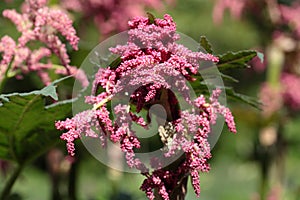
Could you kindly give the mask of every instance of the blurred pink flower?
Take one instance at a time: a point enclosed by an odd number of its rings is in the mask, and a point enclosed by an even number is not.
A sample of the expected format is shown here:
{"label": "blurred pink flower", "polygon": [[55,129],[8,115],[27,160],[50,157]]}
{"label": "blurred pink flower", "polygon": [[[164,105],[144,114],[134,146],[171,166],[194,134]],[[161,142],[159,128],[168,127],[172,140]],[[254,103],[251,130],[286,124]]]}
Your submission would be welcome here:
{"label": "blurred pink flower", "polygon": [[[21,34],[17,42],[16,42],[8,36],[3,37],[0,42],[0,51],[3,54],[1,63],[0,74],[0,82],[8,69],[10,74],[18,77],[22,77],[21,74],[25,74],[34,70],[38,74],[45,85],[48,85],[51,81],[49,76],[47,70],[53,68],[53,66],[50,60],[51,55],[54,54],[59,58],[61,64],[65,67],[65,71],[61,70],[56,71],[63,74],[74,75],[78,77],[77,72],[80,73],[76,68],[69,65],[70,61],[66,48],[66,45],[60,40],[59,35],[63,35],[73,48],[77,51],[79,38],[76,36],[76,32],[72,25],[72,22],[65,13],[59,10],[51,9],[46,6],[47,0],[26,0],[22,9],[22,13],[18,13],[15,9],[10,10],[8,9],[3,11],[3,16],[11,20],[15,25],[17,29]],[[37,40],[46,46],[33,50],[28,47],[33,42],[37,43]],[[87,86],[87,79],[83,80],[82,75],[81,77],[83,86]],[[40,61],[45,58],[48,59],[46,63]]]}
{"label": "blurred pink flower", "polygon": [[283,92],[283,97],[285,105],[296,111],[300,109],[300,93],[299,89],[300,85],[300,77],[296,75],[288,73],[283,73],[281,79],[281,81],[283,89],[282,94]]}
{"label": "blurred pink flower", "polygon": [[62,0],[62,7],[71,10],[78,12],[82,12],[86,19],[92,18],[100,33],[104,35],[107,35],[115,31],[123,31],[128,28],[127,21],[135,16],[144,15],[146,7],[152,8],[157,10],[161,10],[164,8],[164,4],[172,4],[174,0],[165,0],[167,1],[159,0],[134,0],[136,1],[128,0],[68,0]]}
{"label": "blurred pink flower", "polygon": [[264,116],[268,117],[272,115],[274,113],[280,110],[283,104],[283,102],[281,90],[280,88],[270,86],[268,83],[263,83],[260,89],[259,96],[260,101],[261,99],[262,105],[262,112]]}
{"label": "blurred pink flower", "polygon": [[[262,63],[262,60],[257,56],[253,58],[249,63],[249,64],[253,69],[254,71],[258,73],[262,73],[266,70],[267,66],[267,62],[268,62],[266,57],[264,56],[263,61]],[[263,53],[265,56],[265,52],[264,54],[263,49],[259,48],[254,48],[255,50],[259,52],[263,52]]]}
{"label": "blurred pink flower", "polygon": [[277,111],[284,105],[290,108],[295,111],[300,109],[300,94],[299,90],[300,82],[300,77],[296,75],[284,72],[281,76],[280,85],[280,87],[276,87],[274,88],[269,85],[270,84],[264,83],[262,86],[260,92],[260,98],[263,104],[263,114],[267,116],[271,115]]}
{"label": "blurred pink flower", "polygon": [[224,11],[228,8],[232,16],[236,19],[240,19],[242,12],[246,5],[247,1],[248,0],[217,0],[213,10],[213,19],[215,24],[220,24],[223,20],[224,15]]}
{"label": "blurred pink flower", "polygon": [[300,2],[296,1],[290,6],[283,5],[279,5],[279,10],[280,8],[281,15],[283,19],[283,23],[286,23],[290,25],[295,32],[298,38],[300,38],[300,19],[299,21],[300,15]]}
{"label": "blurred pink flower", "polygon": [[11,167],[11,163],[7,162],[9,161],[3,160],[0,159],[0,174],[1,174],[5,176],[7,175],[9,171],[12,166]]}
{"label": "blurred pink flower", "polygon": [[[300,14],[300,1],[295,1],[290,5],[282,4],[275,0],[264,0],[260,1],[254,0],[216,0],[213,11],[213,19],[215,24],[220,24],[222,21],[224,16],[224,12],[227,8],[234,19],[240,19],[243,11],[247,11],[253,15],[265,15],[260,18],[268,17],[275,26],[280,25],[286,25],[286,24],[290,25],[292,29],[295,33],[298,38],[300,38],[300,24],[299,20]],[[266,17],[265,14],[269,14]],[[266,9],[267,13],[264,9]]]}
{"label": "blurred pink flower", "polygon": [[273,187],[272,187],[268,194],[267,199],[268,200],[280,200],[282,197],[281,198],[282,190],[280,186],[275,186]]}

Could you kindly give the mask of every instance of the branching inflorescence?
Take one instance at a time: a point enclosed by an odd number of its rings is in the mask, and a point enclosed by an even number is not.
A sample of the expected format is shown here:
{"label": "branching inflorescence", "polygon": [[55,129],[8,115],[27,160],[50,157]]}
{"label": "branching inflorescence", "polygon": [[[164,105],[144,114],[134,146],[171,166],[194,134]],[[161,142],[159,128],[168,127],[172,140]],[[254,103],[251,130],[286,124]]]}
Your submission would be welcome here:
{"label": "branching inflorescence", "polygon": [[[120,56],[121,61],[119,65],[102,68],[96,73],[92,88],[92,95],[86,97],[86,103],[91,104],[92,108],[76,115],[71,119],[56,122],[57,129],[67,131],[61,135],[61,139],[66,141],[69,154],[74,156],[74,141],[86,136],[100,138],[104,147],[108,139],[119,145],[125,156],[128,165],[139,170],[146,178],[140,189],[145,191],[149,199],[153,199],[158,195],[166,200],[171,199],[175,189],[185,177],[191,176],[195,192],[199,197],[200,191],[199,172],[209,172],[210,168],[208,161],[211,157],[208,135],[212,132],[211,125],[216,123],[218,113],[223,116],[231,132],[237,132],[231,111],[226,107],[220,104],[218,100],[222,89],[216,88],[209,99],[202,94],[193,99],[190,94],[187,82],[199,81],[195,76],[201,68],[201,61],[218,62],[218,58],[210,54],[192,51],[177,42],[181,36],[176,33],[176,25],[170,15],[165,15],[163,19],[158,19],[143,17],[137,17],[129,21],[128,42],[124,45],[119,45],[110,49],[112,53]],[[160,104],[166,112],[166,121],[160,125],[157,131],[162,145],[161,153],[165,159],[173,156],[180,151],[183,155],[169,167],[165,167],[164,159],[156,158],[151,158],[150,168],[136,156],[136,151],[141,148],[143,144],[139,139],[136,132],[131,128],[133,124],[141,126],[146,130],[151,122],[149,115],[150,107],[155,104]],[[107,105],[114,98],[119,99],[129,95],[129,102],[117,104],[114,108]],[[180,101],[176,95],[189,105],[189,109],[180,109]],[[142,110],[149,112],[146,118],[139,115]],[[113,120],[110,116],[111,112],[116,116]]]}
{"label": "branching inflorescence", "polygon": [[[4,10],[2,15],[12,21],[21,35],[16,42],[9,36],[2,37],[0,41],[0,51],[2,54],[2,59],[0,65],[0,82],[5,76],[22,78],[22,75],[32,71],[37,72],[37,73],[45,85],[48,85],[51,81],[47,70],[51,69],[55,69],[57,74],[70,75],[76,75],[79,80],[80,78],[84,87],[89,83],[82,72],[78,71],[76,67],[70,65],[70,60],[68,55],[66,45],[60,40],[60,35],[65,37],[72,47],[73,49],[77,50],[79,39],[76,34],[76,32],[72,25],[72,22],[66,14],[60,10],[54,9],[47,7],[47,0],[26,0],[22,8],[22,13],[19,13],[15,10]],[[51,59],[51,55],[57,55],[62,66],[52,64]],[[43,59],[47,61],[42,63]],[[33,47],[38,49],[33,49]]]}

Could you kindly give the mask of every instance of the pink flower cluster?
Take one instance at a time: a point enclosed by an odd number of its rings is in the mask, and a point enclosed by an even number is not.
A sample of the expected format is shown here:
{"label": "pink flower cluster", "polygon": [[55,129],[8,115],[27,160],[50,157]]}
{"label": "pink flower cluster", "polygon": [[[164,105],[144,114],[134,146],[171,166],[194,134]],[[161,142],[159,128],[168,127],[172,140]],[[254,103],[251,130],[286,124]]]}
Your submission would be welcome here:
{"label": "pink flower cluster", "polygon": [[281,82],[283,89],[282,94],[283,92],[283,98],[286,105],[293,110],[300,110],[300,93],[299,89],[300,83],[300,77],[294,74],[288,73],[283,73],[281,77]]}
{"label": "pink flower cluster", "polygon": [[268,83],[264,83],[261,87],[259,93],[259,97],[262,103],[262,113],[264,116],[269,117],[278,111],[282,107],[283,103],[281,89],[279,88],[273,87],[269,84]]}
{"label": "pink flower cluster", "polygon": [[[59,10],[51,9],[46,6],[47,2],[46,0],[26,0],[22,8],[22,13],[18,13],[15,9],[3,11],[3,16],[11,20],[15,25],[21,35],[16,42],[8,36],[3,37],[0,42],[0,52],[2,52],[2,57],[0,69],[0,81],[8,70],[11,75],[18,75],[18,77],[29,72],[34,71],[38,74],[45,85],[49,84],[51,81],[47,71],[49,69],[54,67],[50,60],[51,55],[53,54],[57,56],[64,67],[57,69],[56,73],[67,75],[73,74],[82,80],[83,85],[87,86],[87,81],[81,73],[77,74],[77,68],[69,65],[70,61],[65,44],[60,39],[59,34],[65,37],[72,47],[77,51],[79,39],[76,35],[76,32],[72,25],[72,21],[68,18],[67,14]],[[35,50],[31,48],[33,41],[38,47],[40,43],[45,45]],[[43,58],[47,60],[47,62],[42,62]]]}
{"label": "pink flower cluster", "polygon": [[[200,194],[200,182],[199,180],[200,172],[207,172],[211,169],[207,161],[211,158],[210,145],[207,139],[211,130],[210,126],[216,122],[217,114],[223,115],[230,131],[236,133],[235,124],[231,112],[226,108],[218,103],[218,98],[222,90],[216,89],[213,93],[210,99],[210,103],[207,103],[205,97],[202,95],[193,101],[193,103],[197,111],[191,112],[185,110],[181,112],[181,116],[172,123],[175,129],[175,133],[171,141],[168,141],[168,147],[165,154],[165,157],[169,157],[175,154],[175,150],[181,149],[184,153],[184,160],[177,166],[176,170],[167,170],[159,167],[150,174],[149,172],[143,174],[148,178],[142,183],[141,190],[145,191],[149,199],[153,200],[155,196],[154,193],[154,189],[158,190],[163,199],[170,199],[174,188],[178,186],[183,177],[191,175],[192,183],[195,192],[198,197]],[[164,162],[162,161],[156,161],[155,165],[161,166],[157,162]]]}
{"label": "pink flower cluster", "polygon": [[280,88],[273,88],[269,85],[266,83],[261,87],[260,96],[261,101],[263,102],[263,111],[266,116],[270,116],[271,114],[276,112],[280,110],[280,108],[284,105],[289,108],[295,111],[299,110],[300,108],[300,91],[299,93],[298,88],[300,85],[300,77],[294,74],[284,72],[281,76],[280,84]]}
{"label": "pink flower cluster", "polygon": [[61,4],[64,8],[78,12],[82,12],[85,19],[93,19],[95,24],[102,35],[107,35],[115,31],[123,31],[128,28],[127,21],[135,16],[143,15],[146,6],[153,9],[160,10],[164,8],[164,3],[169,4],[173,3],[173,0],[166,0],[165,2],[160,0],[153,0],[149,1],[139,0],[131,1],[133,0],[121,0],[123,1],[115,0],[63,0]]}
{"label": "pink flower cluster", "polygon": [[300,16],[300,2],[298,1],[294,1],[296,2],[291,5],[293,6],[280,5],[279,9],[281,13],[284,24],[285,23],[289,24],[295,32],[295,33],[299,39],[300,37],[300,21],[298,20]]}
{"label": "pink flower cluster", "polygon": [[[92,89],[92,95],[86,97],[86,103],[93,105],[93,109],[78,114],[71,119],[56,122],[57,129],[67,131],[60,137],[67,142],[67,147],[70,154],[74,156],[74,140],[86,136],[98,137],[108,139],[120,145],[121,150],[125,153],[125,157],[129,166],[138,169],[146,178],[140,189],[145,191],[148,198],[152,200],[156,197],[155,190],[165,200],[170,199],[173,191],[178,185],[183,177],[191,175],[195,192],[199,197],[200,189],[199,172],[209,172],[210,168],[208,161],[211,157],[208,139],[212,124],[216,123],[217,115],[223,115],[230,131],[235,133],[236,129],[232,114],[229,109],[219,103],[220,89],[215,89],[208,102],[202,94],[196,99],[191,98],[187,81],[195,81],[194,75],[198,73],[202,61],[218,62],[218,58],[212,55],[201,52],[194,52],[176,42],[180,37],[176,32],[176,25],[170,15],[165,15],[163,19],[151,19],[144,17],[136,17],[129,23],[128,40],[125,45],[119,45],[110,49],[111,52],[120,56],[121,62],[117,67],[109,66],[105,69],[100,68],[95,77]],[[157,130],[164,145],[161,152],[164,158],[170,158],[180,151],[184,154],[174,170],[163,168],[165,160],[155,157],[150,160],[152,171],[136,156],[135,150],[141,148],[142,144],[136,134],[131,128],[134,123],[146,129],[152,120],[138,116],[141,110],[146,110],[149,117],[150,107],[155,104],[161,104],[167,112],[166,123],[161,125]],[[178,97],[176,98],[175,93],[179,94],[192,109],[180,110]],[[109,110],[108,102],[115,98],[119,101],[128,97],[128,101],[118,104]],[[115,115],[115,119],[111,120],[108,113],[112,111]]]}

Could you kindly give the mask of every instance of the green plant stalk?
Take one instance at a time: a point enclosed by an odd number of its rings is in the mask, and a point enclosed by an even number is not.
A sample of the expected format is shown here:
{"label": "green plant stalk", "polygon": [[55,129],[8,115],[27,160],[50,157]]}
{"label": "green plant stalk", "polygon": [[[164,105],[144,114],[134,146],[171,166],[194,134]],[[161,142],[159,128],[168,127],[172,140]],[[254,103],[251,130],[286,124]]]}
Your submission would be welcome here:
{"label": "green plant stalk", "polygon": [[285,166],[287,155],[287,148],[286,143],[287,145],[287,139],[285,138],[284,129],[284,123],[282,119],[279,123],[277,145],[277,152],[275,160],[276,168],[277,183],[276,184],[280,187],[279,194],[279,199],[281,199],[283,198],[282,194],[283,194],[285,178]]}
{"label": "green plant stalk", "polygon": [[78,168],[78,159],[77,161],[71,164],[71,167],[69,172],[68,189],[68,195],[70,200],[75,200],[79,199],[77,197],[77,192],[76,194],[77,190],[76,191],[77,187],[77,184],[78,180],[77,182],[78,176],[77,178]]}
{"label": "green plant stalk", "polygon": [[[273,44],[271,44],[267,49],[268,66],[267,69],[266,80],[272,90],[274,90],[278,92],[280,91],[281,87],[280,79],[285,58],[283,50],[279,47]],[[260,191],[260,199],[263,200],[267,199],[267,195],[269,187],[268,177],[269,169],[264,173],[268,173],[267,174],[263,175],[261,180]],[[260,162],[260,163],[263,168],[264,163]]]}
{"label": "green plant stalk", "polygon": [[7,200],[11,192],[11,190],[15,182],[21,173],[23,169],[23,165],[17,165],[16,169],[14,171],[6,183],[2,191],[0,198],[2,200]]}
{"label": "green plant stalk", "polygon": [[278,47],[274,45],[272,45],[268,48],[267,52],[267,56],[269,64],[268,63],[267,72],[267,81],[270,85],[271,87],[276,88],[280,88],[280,77],[284,61],[284,52]]}
{"label": "green plant stalk", "polygon": [[[9,71],[12,65],[12,62],[13,61],[11,61],[7,69],[1,82],[0,83],[0,94],[2,94],[3,90],[8,79],[8,77]],[[15,58],[13,56],[12,60]]]}
{"label": "green plant stalk", "polygon": [[263,177],[261,178],[260,193],[260,199],[262,200],[266,200],[267,196],[268,184],[267,177]]}
{"label": "green plant stalk", "polygon": [[0,94],[2,94],[2,92],[7,81],[7,77],[5,76],[2,80],[0,84]]}

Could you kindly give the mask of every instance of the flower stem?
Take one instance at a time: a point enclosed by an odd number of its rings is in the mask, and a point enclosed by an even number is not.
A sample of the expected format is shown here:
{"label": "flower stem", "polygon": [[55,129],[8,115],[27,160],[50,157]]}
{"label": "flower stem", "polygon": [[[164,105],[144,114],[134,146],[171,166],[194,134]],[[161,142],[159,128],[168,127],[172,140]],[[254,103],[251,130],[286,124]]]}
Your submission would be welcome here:
{"label": "flower stem", "polygon": [[1,200],[4,200],[8,199],[9,196],[12,188],[15,182],[19,176],[23,169],[23,166],[22,165],[18,165],[6,183],[0,197]]}
{"label": "flower stem", "polygon": [[[12,65],[12,61],[11,61],[6,70],[3,78],[1,82],[0,80],[0,93],[1,95],[3,91],[6,83],[8,79],[8,77],[9,71]],[[12,60],[14,59],[13,57]]]}
{"label": "flower stem", "polygon": [[180,182],[178,186],[172,191],[170,199],[179,200],[184,200],[187,193],[187,186],[188,176],[185,176]]}
{"label": "flower stem", "polygon": [[6,76],[0,83],[0,94],[2,94],[5,84],[7,80]]}
{"label": "flower stem", "polygon": [[77,178],[78,166],[78,159],[77,161],[71,164],[70,173],[69,171],[69,176],[68,191],[69,199],[72,200],[76,200],[77,198],[76,192],[77,180],[78,176]]}
{"label": "flower stem", "polygon": [[269,59],[269,64],[267,72],[267,80],[268,82],[271,86],[276,88],[280,87],[280,77],[283,65],[284,59],[284,55],[281,49],[278,47],[274,45],[271,45],[268,49],[267,55]]}
{"label": "flower stem", "polygon": [[[173,200],[185,200],[185,199],[187,192],[187,186],[188,176],[184,176],[178,184],[172,191],[170,195],[170,199]],[[160,195],[157,189],[155,189],[154,192],[155,196],[155,200],[163,200],[163,199]]]}
{"label": "flower stem", "polygon": [[262,200],[266,200],[267,196],[266,198],[267,192],[267,182],[266,178],[262,178],[261,183],[261,184],[260,188],[261,186],[260,191],[260,199]]}

